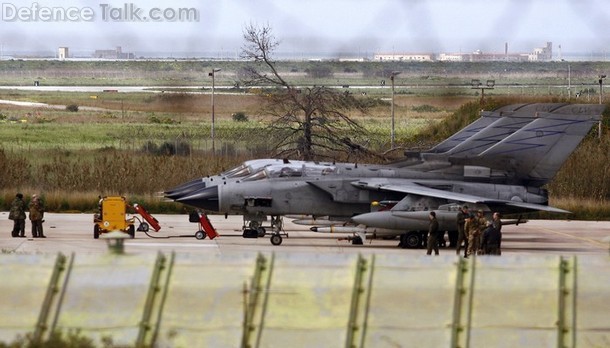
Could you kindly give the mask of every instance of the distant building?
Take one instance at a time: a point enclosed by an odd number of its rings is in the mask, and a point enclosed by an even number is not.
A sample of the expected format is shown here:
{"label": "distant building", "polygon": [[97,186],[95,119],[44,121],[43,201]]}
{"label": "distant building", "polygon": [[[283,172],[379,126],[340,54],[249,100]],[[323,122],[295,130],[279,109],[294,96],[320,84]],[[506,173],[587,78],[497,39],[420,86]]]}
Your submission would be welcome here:
{"label": "distant building", "polygon": [[510,61],[513,62],[528,61],[528,55],[523,53],[509,54],[507,52],[503,53],[484,53],[480,51],[476,51],[472,53],[465,55],[465,61],[476,62]]}
{"label": "distant building", "polygon": [[459,62],[464,61],[464,54],[455,54],[441,53],[440,55],[439,53],[437,60],[440,61],[450,61]]}
{"label": "distant building", "polygon": [[426,61],[435,61],[435,55],[430,53],[411,54],[409,53],[381,53],[374,55],[374,60],[377,61],[419,61],[417,62]]}
{"label": "distant building", "polygon": [[68,58],[69,58],[69,48],[67,47],[59,47],[58,52],[58,59],[60,60],[64,60]]}
{"label": "distant building", "polygon": [[339,58],[339,62],[363,62],[367,60],[364,58]]}
{"label": "distant building", "polygon": [[122,52],[122,50],[121,46],[116,46],[118,47],[114,50],[96,50],[93,54],[93,58],[104,59],[134,59],[136,54],[132,53]]}
{"label": "distant building", "polygon": [[528,57],[529,61],[551,61],[552,59],[552,42],[547,42],[545,47],[539,48],[535,48],[533,52]]}
{"label": "distant building", "polygon": [[545,47],[539,48],[535,48],[532,53],[508,53],[508,43],[505,43],[505,48],[503,53],[489,53],[478,50],[471,53],[441,53],[437,55],[431,54],[390,53],[392,54],[382,53],[374,55],[374,60],[379,61],[441,61],[464,62],[482,62],[505,61],[514,62],[537,61],[552,61],[552,42],[547,42]]}

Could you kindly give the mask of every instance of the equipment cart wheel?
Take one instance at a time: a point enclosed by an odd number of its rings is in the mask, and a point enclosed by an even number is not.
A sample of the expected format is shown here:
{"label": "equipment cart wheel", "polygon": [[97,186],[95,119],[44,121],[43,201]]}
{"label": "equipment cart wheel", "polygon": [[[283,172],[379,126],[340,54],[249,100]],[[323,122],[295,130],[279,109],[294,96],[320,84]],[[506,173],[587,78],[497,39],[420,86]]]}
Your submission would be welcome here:
{"label": "equipment cart wheel", "polygon": [[135,238],[135,227],[134,225],[130,225],[128,229],[128,233],[131,239]]}
{"label": "equipment cart wheel", "polygon": [[276,233],[275,233],[271,236],[270,240],[272,244],[276,246],[281,244],[282,242],[282,236],[280,234]]}
{"label": "equipment cart wheel", "polygon": [[100,234],[100,232],[99,225],[95,224],[94,227],[94,234],[93,232],[94,239],[98,239]]}
{"label": "equipment cart wheel", "polygon": [[138,226],[137,231],[144,232],[148,232],[150,227],[148,226],[150,225],[145,222],[143,222]]}
{"label": "equipment cart wheel", "polygon": [[195,233],[195,238],[198,240],[202,240],[206,238],[206,233],[205,235],[204,231],[200,230]]}
{"label": "equipment cart wheel", "polygon": [[266,229],[263,227],[259,227],[256,229],[258,233],[258,237],[261,238],[265,236],[266,234]]}

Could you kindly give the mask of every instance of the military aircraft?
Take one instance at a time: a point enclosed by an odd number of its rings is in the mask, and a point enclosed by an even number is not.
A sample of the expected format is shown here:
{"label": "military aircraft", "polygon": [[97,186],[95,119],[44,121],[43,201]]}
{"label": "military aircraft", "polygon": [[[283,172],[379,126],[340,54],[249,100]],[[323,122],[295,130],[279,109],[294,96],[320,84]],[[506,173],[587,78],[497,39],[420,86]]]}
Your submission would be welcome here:
{"label": "military aircraft", "polygon": [[[415,153],[405,153],[405,158],[395,163],[383,165],[348,163],[325,163],[267,159],[249,161],[238,167],[219,175],[197,179],[164,193],[167,198],[209,211],[227,214],[240,214],[244,216],[244,237],[256,237],[266,234],[262,224],[271,216],[271,242],[275,245],[282,243],[282,216],[302,214],[312,217],[301,221],[317,226],[311,229],[318,232],[345,233],[353,235],[352,242],[359,245],[366,237],[400,236],[402,247],[418,247],[422,245],[430,211],[435,211],[442,230],[455,232],[457,207],[465,202],[475,209],[515,216],[530,212],[543,211],[564,213],[568,211],[548,206],[548,193],[542,186],[549,182],[595,123],[600,121],[604,106],[588,104],[534,103],[509,105],[493,111],[483,111],[480,118],[428,151]],[[385,209],[378,209],[380,203],[387,203]]]}

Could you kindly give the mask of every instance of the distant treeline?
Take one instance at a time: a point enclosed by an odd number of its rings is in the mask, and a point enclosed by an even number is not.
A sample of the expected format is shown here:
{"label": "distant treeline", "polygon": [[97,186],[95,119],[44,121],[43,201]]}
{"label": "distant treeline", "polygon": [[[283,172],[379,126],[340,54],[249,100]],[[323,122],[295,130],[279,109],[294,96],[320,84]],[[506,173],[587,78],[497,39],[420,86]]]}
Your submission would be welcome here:
{"label": "distant treeline", "polygon": [[[585,83],[596,84],[598,76],[610,70],[610,62],[418,62],[342,61],[278,61],[276,67],[288,80],[295,79],[301,82],[304,77],[312,82],[321,79],[334,78],[336,83],[370,83],[370,79],[387,79],[393,71],[401,71],[397,81],[417,81],[423,84],[444,81],[449,82],[453,79],[468,80],[472,78],[491,79],[504,83],[536,80],[567,81],[569,77],[574,85]],[[238,83],[246,67],[257,63],[242,61],[157,60],[115,61],[27,60],[13,59],[0,61],[0,78],[4,78],[2,84],[10,84],[21,81],[26,82],[51,80],[55,83],[70,85],[77,84],[97,84],[101,83],[123,85],[137,80],[142,83],[164,83],[168,85],[212,85],[208,73],[213,69],[222,69],[217,75],[216,82],[221,85],[233,85]]]}

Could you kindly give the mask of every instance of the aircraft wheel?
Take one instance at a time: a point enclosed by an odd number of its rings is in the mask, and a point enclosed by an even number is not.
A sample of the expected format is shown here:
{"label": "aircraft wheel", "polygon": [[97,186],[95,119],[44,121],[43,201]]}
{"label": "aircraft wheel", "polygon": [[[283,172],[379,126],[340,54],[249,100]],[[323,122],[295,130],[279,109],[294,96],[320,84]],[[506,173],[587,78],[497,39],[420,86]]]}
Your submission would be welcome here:
{"label": "aircraft wheel", "polygon": [[198,240],[202,240],[206,238],[206,234],[201,230],[200,230],[195,233],[195,238]]}
{"label": "aircraft wheel", "polygon": [[257,229],[258,237],[264,237],[266,233],[266,229],[263,227],[258,227]]}
{"label": "aircraft wheel", "polygon": [[408,233],[401,235],[401,244],[402,248],[407,248],[411,249],[418,248],[422,245],[422,234],[418,232],[408,232]]}
{"label": "aircraft wheel", "polygon": [[357,236],[353,237],[352,241],[352,245],[363,245],[363,241],[361,237],[360,236]]}
{"label": "aircraft wheel", "polygon": [[98,239],[100,234],[100,232],[99,225],[95,224],[94,227],[94,234],[93,232],[94,239]]}
{"label": "aircraft wheel", "polygon": [[273,234],[270,239],[271,243],[276,246],[281,244],[282,243],[282,239],[281,235],[277,234]]}

